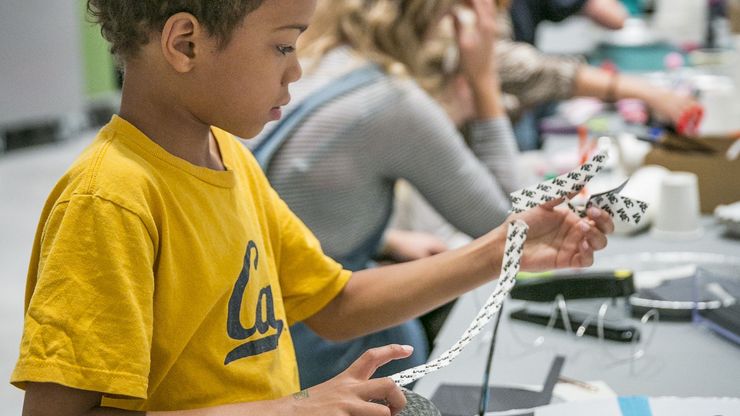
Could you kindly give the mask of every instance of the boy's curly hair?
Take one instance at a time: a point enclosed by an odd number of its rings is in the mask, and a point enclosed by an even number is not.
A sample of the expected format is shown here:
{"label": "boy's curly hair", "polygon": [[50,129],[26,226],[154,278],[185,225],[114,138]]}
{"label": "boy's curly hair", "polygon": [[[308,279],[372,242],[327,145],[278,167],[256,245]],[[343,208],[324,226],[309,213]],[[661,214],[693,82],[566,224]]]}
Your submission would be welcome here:
{"label": "boy's curly hair", "polygon": [[239,26],[246,15],[259,7],[265,0],[87,0],[87,9],[93,21],[100,24],[103,37],[111,43],[111,52],[123,60],[135,56],[141,47],[147,43],[152,32],[161,31],[168,18],[179,12],[187,12],[195,16],[211,35],[217,37],[221,46],[226,46],[235,28]]}

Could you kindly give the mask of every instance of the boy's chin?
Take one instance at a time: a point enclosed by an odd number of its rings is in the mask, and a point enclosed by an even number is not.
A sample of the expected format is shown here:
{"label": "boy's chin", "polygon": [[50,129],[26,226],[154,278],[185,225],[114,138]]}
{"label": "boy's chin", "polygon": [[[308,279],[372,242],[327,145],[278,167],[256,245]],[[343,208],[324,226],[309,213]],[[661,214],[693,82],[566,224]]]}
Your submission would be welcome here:
{"label": "boy's chin", "polygon": [[245,139],[250,139],[256,136],[264,129],[265,123],[253,123],[255,124],[248,125],[236,126],[231,129],[223,129],[240,138]]}

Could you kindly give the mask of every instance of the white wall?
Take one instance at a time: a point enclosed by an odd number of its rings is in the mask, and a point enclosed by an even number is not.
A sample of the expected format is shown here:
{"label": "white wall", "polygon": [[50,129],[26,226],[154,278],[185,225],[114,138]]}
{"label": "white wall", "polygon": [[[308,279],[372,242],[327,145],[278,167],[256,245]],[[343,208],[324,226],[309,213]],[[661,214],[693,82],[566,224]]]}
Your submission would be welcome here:
{"label": "white wall", "polygon": [[83,73],[78,11],[78,2],[74,0],[0,0],[0,126],[56,117],[79,112],[83,110]]}

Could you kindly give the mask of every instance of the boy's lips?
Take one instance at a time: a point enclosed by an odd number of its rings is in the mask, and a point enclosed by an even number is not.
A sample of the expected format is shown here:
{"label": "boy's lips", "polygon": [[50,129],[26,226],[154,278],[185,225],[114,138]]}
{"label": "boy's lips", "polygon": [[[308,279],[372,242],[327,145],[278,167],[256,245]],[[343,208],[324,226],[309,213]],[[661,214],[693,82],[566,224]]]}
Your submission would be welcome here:
{"label": "boy's lips", "polygon": [[277,106],[273,107],[270,111],[270,115],[272,120],[279,120],[282,116],[282,107],[288,105],[290,101],[290,96],[288,96],[288,97],[281,101],[281,103]]}
{"label": "boy's lips", "polygon": [[279,107],[273,107],[270,111],[270,116],[271,120],[279,120],[281,117],[282,119],[282,109]]}

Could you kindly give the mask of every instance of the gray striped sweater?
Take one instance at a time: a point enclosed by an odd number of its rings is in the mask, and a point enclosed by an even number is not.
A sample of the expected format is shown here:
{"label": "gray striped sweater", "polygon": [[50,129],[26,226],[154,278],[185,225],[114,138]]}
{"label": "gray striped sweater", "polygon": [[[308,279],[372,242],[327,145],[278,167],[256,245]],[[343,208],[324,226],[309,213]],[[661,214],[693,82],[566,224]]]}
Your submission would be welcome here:
{"label": "gray striped sweater", "polygon": [[[517,147],[508,118],[500,118],[475,122],[469,124],[467,142],[437,103],[413,81],[388,75],[376,83],[338,98],[318,110],[296,130],[275,156],[267,172],[272,185],[289,206],[315,234],[330,257],[341,258],[361,244],[385,222],[393,203],[394,185],[399,178],[410,182],[448,222],[470,236],[480,236],[503,222],[509,209],[508,193],[518,189]],[[313,92],[352,69],[366,63],[352,54],[349,48],[341,47],[330,52],[299,81],[291,86],[292,100],[285,112]],[[252,149],[276,123],[270,123],[262,134],[244,143]]]}

